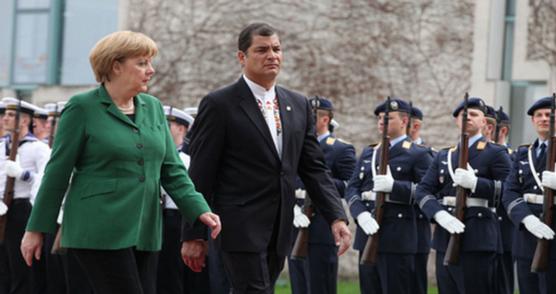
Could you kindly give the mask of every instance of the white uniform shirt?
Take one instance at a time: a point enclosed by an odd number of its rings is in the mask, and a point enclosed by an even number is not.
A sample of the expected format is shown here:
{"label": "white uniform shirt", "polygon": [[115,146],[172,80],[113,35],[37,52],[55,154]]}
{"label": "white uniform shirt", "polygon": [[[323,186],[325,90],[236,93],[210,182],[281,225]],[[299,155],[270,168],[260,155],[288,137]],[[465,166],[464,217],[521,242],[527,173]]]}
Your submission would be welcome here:
{"label": "white uniform shirt", "polygon": [[[21,141],[26,141],[19,146],[16,160],[22,168],[24,172],[29,172],[28,178],[25,181],[20,178],[16,179],[14,189],[14,199],[25,198],[29,198],[32,204],[34,203],[34,199],[38,191],[44,171],[46,165],[50,157],[51,151],[47,144],[39,140],[31,134],[29,134]],[[10,157],[6,153],[10,146],[11,142],[8,136],[5,136],[0,139],[0,189],[1,193],[0,198],[4,197],[3,196],[7,177],[5,173],[5,162]]]}
{"label": "white uniform shirt", "polygon": [[[165,209],[178,209],[176,204],[175,203],[162,187],[161,188],[161,192],[164,198],[165,204]],[[190,156],[181,151],[179,151],[179,156],[183,163],[186,168],[189,168],[190,162]]]}

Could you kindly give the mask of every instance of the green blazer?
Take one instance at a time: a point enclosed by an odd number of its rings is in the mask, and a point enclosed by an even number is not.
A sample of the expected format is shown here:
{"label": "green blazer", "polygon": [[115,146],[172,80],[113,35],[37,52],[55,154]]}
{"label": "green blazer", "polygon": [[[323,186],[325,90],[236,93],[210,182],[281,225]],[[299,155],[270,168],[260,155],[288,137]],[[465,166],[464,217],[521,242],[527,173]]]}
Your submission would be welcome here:
{"label": "green blazer", "polygon": [[136,246],[140,250],[161,250],[162,211],[160,200],[161,184],[175,202],[186,219],[193,222],[201,214],[210,210],[202,195],[196,191],[175,148],[161,104],[155,97],[145,94],[134,96],[135,116],[134,122],[121,112],[113,102],[105,88],[101,86],[95,89],[72,97],[65,106],[61,115],[51,157],[46,168],[27,227],[27,231],[55,233],[58,213],[66,191],[62,231],[62,246],[67,248],[118,249]]}

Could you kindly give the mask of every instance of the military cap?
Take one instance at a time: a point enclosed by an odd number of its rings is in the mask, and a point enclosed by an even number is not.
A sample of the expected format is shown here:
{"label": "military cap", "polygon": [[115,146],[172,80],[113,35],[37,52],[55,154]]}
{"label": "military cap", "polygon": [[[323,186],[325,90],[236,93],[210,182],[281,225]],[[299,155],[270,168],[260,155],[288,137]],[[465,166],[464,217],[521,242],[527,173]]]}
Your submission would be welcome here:
{"label": "military cap", "polygon": [[169,121],[174,121],[187,127],[188,127],[193,123],[194,119],[192,116],[177,108],[174,108],[170,106],[165,106],[163,107],[166,116]]}
{"label": "military cap", "polygon": [[[397,111],[398,112],[402,112],[411,113],[411,109],[410,104],[405,101],[399,98],[391,98],[390,101],[389,107],[389,111],[393,112]],[[374,113],[375,115],[379,115],[379,113],[384,112],[385,112],[388,100],[385,100],[385,101],[375,108]]]}
{"label": "military cap", "polygon": [[5,106],[0,100],[0,114],[4,114],[5,110]]}
{"label": "military cap", "polygon": [[412,106],[411,111],[411,117],[414,118],[421,120],[423,120],[423,114],[421,110],[418,107]]}
{"label": "military cap", "polygon": [[510,124],[510,119],[508,115],[504,111],[498,110],[497,109],[496,113],[499,119],[500,123]]}
{"label": "military cap", "polygon": [[187,107],[183,109],[184,112],[189,115],[193,117],[195,117],[196,116],[198,112],[198,108],[196,107]]}
{"label": "military cap", "polygon": [[546,108],[551,108],[552,98],[551,96],[547,96],[549,97],[544,97],[540,99],[539,99],[531,106],[527,112],[528,115],[532,116],[536,110]]}
{"label": "military cap", "polygon": [[35,108],[33,116],[35,118],[43,119],[47,119],[48,117],[48,111],[46,109],[36,106],[35,107]]}
{"label": "military cap", "polygon": [[496,112],[494,108],[488,105],[485,105],[486,109],[486,111],[485,116],[489,118],[496,119]]}
{"label": "military cap", "polygon": [[[477,109],[481,111],[486,114],[486,105],[482,99],[478,97],[469,97],[468,100],[468,109]],[[452,114],[454,116],[452,117],[457,117],[460,111],[463,110],[464,106],[464,101],[462,101],[454,110]]]}
{"label": "military cap", "polygon": [[47,111],[49,117],[50,116],[57,116],[60,114],[61,110],[58,108],[57,103],[48,103],[44,105],[44,109]]}
{"label": "military cap", "polygon": [[[331,101],[323,97],[319,96],[315,96],[310,99],[311,105],[314,109],[315,107],[318,109],[322,110],[326,110],[333,111],[333,105]],[[318,99],[318,105],[316,105],[317,103],[317,97]]]}
{"label": "military cap", "polygon": [[[2,99],[2,102],[5,106],[5,110],[17,110],[17,108],[19,104],[19,100],[15,98],[11,97],[6,97]],[[22,100],[21,102],[21,106],[20,110],[22,113],[26,113],[32,116],[35,110],[36,106],[28,102]]]}

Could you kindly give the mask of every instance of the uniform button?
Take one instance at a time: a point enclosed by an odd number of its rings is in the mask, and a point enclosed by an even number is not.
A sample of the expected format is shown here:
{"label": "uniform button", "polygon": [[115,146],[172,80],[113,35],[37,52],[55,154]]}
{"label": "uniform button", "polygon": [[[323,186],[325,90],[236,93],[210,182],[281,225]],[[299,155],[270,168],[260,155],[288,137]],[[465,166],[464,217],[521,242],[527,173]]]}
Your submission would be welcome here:
{"label": "uniform button", "polygon": [[422,219],[423,217],[423,215],[421,214],[419,214],[419,218]]}
{"label": "uniform button", "polygon": [[138,165],[143,166],[144,165],[144,161],[145,160],[142,159],[138,160],[137,164],[138,162]]}
{"label": "uniform button", "polygon": [[137,143],[136,146],[138,149],[142,149],[143,148],[143,144],[139,143]]}
{"label": "uniform button", "polygon": [[480,211],[477,215],[480,219],[483,215]]}
{"label": "uniform button", "polygon": [[145,180],[145,176],[140,176],[139,179],[140,182],[144,182]]}
{"label": "uniform button", "polygon": [[502,221],[502,217],[500,215],[498,218],[499,221]]}
{"label": "uniform button", "polygon": [[402,212],[401,214],[400,212],[397,216],[398,218],[402,218],[403,216]]}
{"label": "uniform button", "polygon": [[370,203],[365,203],[366,206],[369,207]]}
{"label": "uniform button", "polygon": [[452,211],[453,209],[454,208],[450,207],[449,206],[448,211]]}

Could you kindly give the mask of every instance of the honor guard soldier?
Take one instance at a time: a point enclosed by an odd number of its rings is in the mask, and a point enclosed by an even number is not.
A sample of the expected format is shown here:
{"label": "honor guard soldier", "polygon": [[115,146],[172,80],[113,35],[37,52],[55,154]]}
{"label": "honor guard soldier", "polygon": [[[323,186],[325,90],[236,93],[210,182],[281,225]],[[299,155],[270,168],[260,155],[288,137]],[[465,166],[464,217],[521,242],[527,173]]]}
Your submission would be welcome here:
{"label": "honor guard soldier", "polygon": [[[400,99],[391,99],[389,105],[385,102],[377,106],[374,112],[378,119],[378,128],[381,133],[386,131],[390,139],[387,175],[377,175],[381,151],[384,146],[372,145],[364,149],[356,165],[345,194],[351,213],[358,225],[354,244],[354,248],[360,251],[360,259],[367,240],[368,236],[376,233],[379,228],[373,216],[374,203],[376,198],[376,192],[387,193],[384,205],[384,212],[380,229],[377,264],[373,265],[359,265],[359,276],[361,293],[415,293],[413,287],[415,272],[415,256],[417,252],[418,242],[416,222],[416,211],[414,207],[414,193],[417,183],[421,180],[432,159],[428,149],[412,142],[406,134],[406,130],[411,109],[408,103]],[[388,129],[384,131],[384,118],[386,107],[389,108],[389,122]]]}
{"label": "honor guard soldier", "polygon": [[[431,223],[425,216],[416,203],[415,203],[414,207],[416,211],[417,239],[418,237],[417,252],[415,256],[415,266],[414,285],[413,290],[415,294],[427,294],[428,280],[427,267],[429,254],[431,246]],[[411,112],[411,125],[409,133],[413,143],[424,146],[425,144],[420,135],[422,128],[424,115],[420,109],[412,105]],[[436,152],[431,147],[426,147],[433,158]]]}
{"label": "honor guard soldier", "polygon": [[[299,228],[309,228],[308,257],[304,260],[288,258],[288,266],[293,294],[317,293],[321,294],[333,294],[337,292],[338,254],[334,239],[328,224],[322,215],[317,211],[309,218],[301,211],[306,192],[300,179],[298,177],[295,195],[298,203],[294,206],[294,227]],[[355,166],[355,150],[352,145],[336,137],[330,132],[334,111],[332,102],[325,98],[319,97],[311,99],[311,105],[316,106],[317,115],[315,125],[319,143],[324,155],[326,165],[330,169],[332,178],[339,194],[343,197],[346,186]],[[295,228],[294,236],[298,234]]]}
{"label": "honor guard soldier", "polygon": [[50,134],[50,127],[48,123],[48,113],[46,109],[36,106],[35,106],[33,118],[32,123],[32,132],[35,137],[44,142],[48,144],[48,138]]}
{"label": "honor guard soldier", "polygon": [[[508,216],[502,202],[502,187],[498,181],[494,189],[496,213],[500,228],[502,247],[498,258],[496,274],[496,279],[498,282],[496,293],[503,294],[514,294],[514,276],[512,250],[512,246],[515,228]],[[512,151],[506,144],[506,137],[509,132],[509,127],[510,123],[508,115],[502,111],[496,110],[492,107],[487,105],[487,126],[485,126],[483,135],[491,141],[498,144],[506,149],[513,163],[514,158]],[[499,135],[504,127],[504,134]],[[496,136],[502,139],[497,141]]]}
{"label": "honor guard soldier", "polygon": [[548,270],[544,273],[531,273],[531,266],[538,238],[553,240],[554,236],[554,222],[551,227],[543,223],[540,219],[543,208],[543,189],[556,189],[556,173],[545,170],[546,166],[546,156],[548,156],[547,144],[550,137],[549,131],[550,111],[552,97],[545,97],[535,102],[526,113],[532,117],[532,123],[538,137],[531,145],[522,145],[516,150],[512,170],[504,185],[503,202],[509,217],[517,228],[514,240],[513,254],[517,264],[517,275],[520,294],[545,293],[556,293],[556,247],[554,241],[550,243]]}
{"label": "honor guard soldier", "polygon": [[[5,246],[3,243],[0,243],[0,294],[5,294],[9,293],[9,278],[8,263]],[[3,117],[5,112],[5,108],[4,104],[0,100],[0,137],[2,137],[4,133],[3,124]]]}
{"label": "honor guard soldier", "polygon": [[[162,248],[159,254],[159,263],[157,273],[157,293],[164,294],[203,293],[209,293],[208,275],[206,271],[200,273],[196,273],[187,268],[183,262],[180,255],[181,244],[180,235],[182,218],[177,206],[161,186],[161,193],[163,209],[163,237]],[[169,106],[164,106],[164,111],[168,121],[171,135],[176,146],[177,151],[185,167],[189,169],[190,157],[182,151],[184,139],[188,131],[194,120],[192,116],[177,108]]]}
{"label": "honor guard soldier", "polygon": [[[435,230],[432,245],[436,252],[436,276],[440,293],[494,293],[495,285],[495,267],[496,255],[500,248],[500,232],[494,211],[494,186],[504,180],[509,172],[511,163],[505,148],[488,142],[481,133],[485,123],[485,103],[479,98],[469,98],[468,107],[467,132],[469,136],[468,169],[457,168],[460,150],[460,146],[440,150],[435,157],[433,162],[417,188],[417,201],[421,209],[429,219],[433,219],[438,225]],[[445,266],[443,262],[450,235],[463,233],[460,251],[459,264]],[[451,214],[456,204],[456,185],[469,191],[465,207],[463,223]],[[452,113],[457,125],[461,128],[464,103],[461,103]]]}
{"label": "honor guard soldier", "polygon": [[[7,254],[10,277],[10,293],[30,293],[34,286],[33,270],[26,265],[21,255],[20,248],[21,241],[38,187],[40,183],[44,169],[50,155],[50,150],[46,144],[35,137],[30,130],[35,105],[10,97],[6,97],[1,100],[6,108],[3,120],[5,133],[0,144],[0,150],[4,150],[0,155],[0,192],[4,195],[7,181],[7,177],[15,178],[14,193],[13,200],[9,208],[0,200],[0,215],[6,214],[5,238],[4,243]],[[19,129],[19,144],[16,161],[9,160],[9,155],[11,151],[13,132]],[[20,115],[18,127],[15,124],[18,110]]]}

